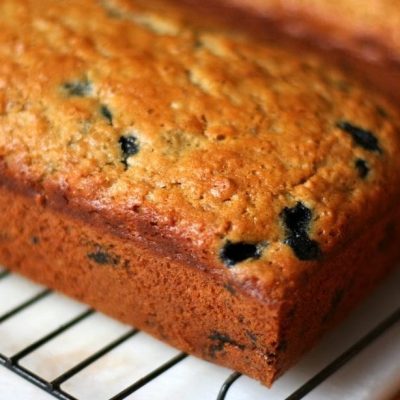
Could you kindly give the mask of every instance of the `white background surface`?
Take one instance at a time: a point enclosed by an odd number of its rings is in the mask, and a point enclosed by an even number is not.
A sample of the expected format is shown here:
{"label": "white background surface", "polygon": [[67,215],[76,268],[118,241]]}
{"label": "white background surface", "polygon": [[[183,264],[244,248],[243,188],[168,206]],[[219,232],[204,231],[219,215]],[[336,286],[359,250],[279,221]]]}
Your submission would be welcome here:
{"label": "white background surface", "polygon": [[[226,400],[272,400],[283,399],[299,387],[400,306],[400,271],[398,270],[366,301],[337,329],[326,337],[321,344],[268,390],[249,378],[242,376],[232,385]],[[328,399],[386,400],[400,389],[400,324],[397,323],[336,373],[310,393],[305,399]],[[109,398],[176,355],[178,351],[155,340],[144,333],[140,332],[65,383],[62,388],[81,400],[99,400]],[[131,328],[96,313],[21,360],[21,364],[50,381],[80,361],[127,332]],[[223,382],[233,372],[192,357],[188,357],[172,368],[131,395],[128,399],[145,400],[215,400]],[[75,302],[61,295],[53,293],[0,325],[0,353],[9,356],[86,310],[86,306]],[[43,290],[40,286],[32,284],[21,277],[10,275],[0,281],[0,315]],[[0,366],[0,399],[30,400],[48,400],[52,397]]]}

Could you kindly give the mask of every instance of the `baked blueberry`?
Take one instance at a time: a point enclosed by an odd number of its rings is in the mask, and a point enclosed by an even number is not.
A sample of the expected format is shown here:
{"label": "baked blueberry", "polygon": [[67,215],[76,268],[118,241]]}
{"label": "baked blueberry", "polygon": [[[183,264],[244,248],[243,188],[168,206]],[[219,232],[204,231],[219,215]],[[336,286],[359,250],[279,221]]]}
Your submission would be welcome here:
{"label": "baked blueberry", "polygon": [[375,135],[370,131],[354,125],[346,121],[340,121],[336,124],[338,128],[347,133],[350,134],[356,144],[360,146],[369,151],[382,152],[380,147],[379,142]]}
{"label": "baked blueberry", "polygon": [[77,81],[72,81],[64,83],[63,88],[67,93],[69,96],[84,97],[90,95],[92,91],[92,87],[91,83],[87,80],[81,80]]}
{"label": "baked blueberry", "polygon": [[87,257],[98,264],[103,265],[117,265],[119,260],[118,257],[113,256],[106,252],[101,250],[99,250],[94,252],[87,254]]}
{"label": "baked blueberry", "polygon": [[259,243],[258,244],[243,242],[235,242],[227,241],[223,247],[220,252],[220,257],[224,264],[230,267],[236,264],[244,261],[248,259],[256,259],[260,258],[262,253],[263,245]]}
{"label": "baked blueberry", "polygon": [[223,333],[221,333],[217,331],[212,331],[209,337],[212,340],[218,341],[226,343],[232,343],[233,341],[229,336]]}
{"label": "baked blueberry", "polygon": [[370,169],[366,161],[362,159],[357,159],[355,162],[355,166],[357,170],[359,175],[361,178],[365,178],[368,174]]}
{"label": "baked blueberry", "polygon": [[281,218],[286,229],[286,235],[284,243],[291,247],[297,257],[301,260],[313,260],[318,258],[321,253],[318,242],[309,238],[308,231],[312,216],[311,210],[299,201],[293,208],[285,207],[281,214]]}
{"label": "baked blueberry", "polygon": [[137,154],[139,150],[139,146],[137,138],[134,136],[130,135],[128,136],[121,136],[119,140],[119,144],[120,144],[123,155],[123,161],[122,159],[123,164],[127,167],[127,159],[131,156]]}
{"label": "baked blueberry", "polygon": [[240,350],[244,350],[245,346],[239,343],[234,340],[229,336],[223,333],[216,331],[214,331],[210,333],[209,339],[215,342],[211,345],[209,350],[210,356],[214,358],[216,354],[217,353],[224,350],[226,344],[231,345],[236,347],[240,349]]}
{"label": "baked blueberry", "polygon": [[107,106],[103,105],[101,105],[100,108],[100,114],[107,120],[110,125],[112,125],[113,121],[113,116],[110,110]]}
{"label": "baked blueberry", "polygon": [[40,243],[40,239],[36,236],[32,236],[31,239],[31,243],[35,245],[39,244]]}
{"label": "baked blueberry", "polygon": [[286,244],[290,246],[294,252],[298,259],[303,261],[312,260],[318,259],[320,255],[320,248],[318,242],[309,238],[307,232],[303,232],[298,234],[292,234],[288,235],[284,242]]}
{"label": "baked blueberry", "polygon": [[306,232],[308,229],[311,220],[312,214],[311,210],[302,203],[298,202],[293,208],[285,207],[281,215],[282,215],[283,221],[286,228],[292,234]]}

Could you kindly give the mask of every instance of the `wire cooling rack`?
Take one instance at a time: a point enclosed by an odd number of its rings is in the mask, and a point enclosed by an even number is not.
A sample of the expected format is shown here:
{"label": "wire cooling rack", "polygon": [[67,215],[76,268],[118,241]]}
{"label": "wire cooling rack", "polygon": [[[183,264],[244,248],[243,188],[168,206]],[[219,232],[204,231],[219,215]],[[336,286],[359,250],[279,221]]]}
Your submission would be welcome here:
{"label": "wire cooling rack", "polygon": [[[388,399],[400,389],[400,270],[395,273],[341,326],[324,339],[322,343],[282,378],[275,383],[272,389],[266,389],[256,382],[236,372],[217,366],[187,355],[159,342],[142,332],[112,320],[83,305],[41,286],[32,283],[4,269],[0,269],[0,364],[56,398],[65,400],[120,399],[155,400],[200,400],[322,399],[363,399],[367,400]],[[0,385],[0,399],[3,390]]]}

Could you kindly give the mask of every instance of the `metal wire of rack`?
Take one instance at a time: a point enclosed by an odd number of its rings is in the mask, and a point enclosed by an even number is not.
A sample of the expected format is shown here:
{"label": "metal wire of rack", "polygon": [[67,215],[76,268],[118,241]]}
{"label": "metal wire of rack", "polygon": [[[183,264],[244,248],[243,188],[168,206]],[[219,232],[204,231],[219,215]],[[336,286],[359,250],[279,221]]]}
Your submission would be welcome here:
{"label": "metal wire of rack", "polygon": [[[132,329],[117,338],[82,360],[54,379],[48,380],[42,377],[20,364],[21,360],[51,340],[79,324],[96,312],[91,309],[87,309],[11,356],[0,355],[0,364],[56,398],[63,400],[80,400],[61,388],[61,385],[123,343],[140,332],[136,329]],[[287,397],[285,400],[298,400],[303,398],[338,370],[390,328],[400,322],[400,306],[394,312],[382,321],[335,359]],[[161,365],[111,397],[109,400],[120,400],[124,399],[178,364],[184,360],[188,355],[184,353],[179,353]],[[21,312],[41,301],[53,292],[48,289],[44,289],[30,298],[0,316],[0,324],[14,317]],[[237,372],[232,372],[223,383],[216,400],[226,400],[229,391],[232,386],[242,375]],[[11,273],[7,270],[2,270],[0,274],[0,280],[7,278]]]}

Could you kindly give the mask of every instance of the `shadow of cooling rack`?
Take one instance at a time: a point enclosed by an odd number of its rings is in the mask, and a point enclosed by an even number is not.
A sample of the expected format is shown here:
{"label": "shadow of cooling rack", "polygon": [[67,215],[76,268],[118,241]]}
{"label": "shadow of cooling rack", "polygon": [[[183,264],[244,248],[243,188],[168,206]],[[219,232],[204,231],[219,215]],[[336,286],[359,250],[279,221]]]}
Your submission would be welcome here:
{"label": "shadow of cooling rack", "polygon": [[221,400],[334,399],[362,399],[367,400],[388,399],[398,391],[400,384],[400,271],[395,272],[347,321],[324,339],[322,343],[274,385],[272,389],[266,389],[256,382],[240,374],[187,355],[159,342],[144,333],[115,321],[83,305],[0,268],[0,364],[56,398],[65,400],[120,399],[153,400]]}

